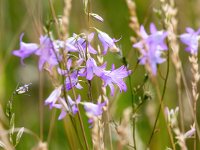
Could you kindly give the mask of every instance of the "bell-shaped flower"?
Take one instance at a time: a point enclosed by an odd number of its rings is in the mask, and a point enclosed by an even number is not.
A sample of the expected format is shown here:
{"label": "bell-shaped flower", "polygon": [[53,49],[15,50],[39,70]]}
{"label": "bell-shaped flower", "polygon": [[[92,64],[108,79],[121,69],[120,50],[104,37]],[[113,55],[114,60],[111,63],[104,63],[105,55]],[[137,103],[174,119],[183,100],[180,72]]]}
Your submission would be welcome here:
{"label": "bell-shaped flower", "polygon": [[50,67],[51,68],[56,65],[58,64],[58,63],[61,59],[61,57],[56,49],[54,49],[54,46],[52,40],[47,36],[41,36],[40,39],[40,46],[37,52],[36,51],[36,55],[40,56],[39,57],[39,70],[41,71],[45,63],[48,63]]}
{"label": "bell-shaped flower", "polygon": [[163,31],[158,31],[153,23],[151,23],[150,28],[150,35],[147,34],[143,26],[141,26],[140,31],[140,32],[142,39],[141,41],[133,45],[134,48],[138,48],[140,50],[141,56],[139,59],[140,60],[140,64],[150,66],[151,71],[153,75],[156,75],[157,71],[157,64],[160,64],[164,62],[165,60],[165,59],[161,57],[162,53],[162,51],[167,50],[167,47],[165,43],[165,39],[167,36],[167,32]]}
{"label": "bell-shaped flower", "polygon": [[39,44],[31,43],[26,43],[22,41],[22,39],[24,35],[24,34],[23,32],[20,36],[20,49],[12,51],[12,54],[21,58],[21,64],[24,64],[23,60],[36,52],[39,46],[37,45]]}
{"label": "bell-shaped flower", "polygon": [[94,59],[92,58],[88,58],[87,62],[86,63],[86,79],[88,80],[92,80],[92,79],[94,75],[94,74],[99,77],[102,75],[103,71],[104,70],[106,66],[105,65],[98,67]]}
{"label": "bell-shaped flower", "polygon": [[92,118],[95,117],[99,117],[101,116],[103,112],[103,108],[106,104],[106,102],[100,103],[95,104],[90,102],[82,102],[81,105],[82,103],[86,112],[86,114],[89,118],[88,122],[91,123],[93,122]]}
{"label": "bell-shaped flower", "polygon": [[199,29],[196,31],[195,31],[191,28],[187,27],[189,28],[186,28],[186,32],[188,33],[181,34],[180,37],[181,42],[185,44],[186,45],[187,45],[186,49],[185,49],[186,51],[191,53],[192,54],[197,54],[198,50],[199,41],[200,37],[199,35],[200,33],[200,29]]}
{"label": "bell-shaped flower", "polygon": [[104,86],[109,86],[111,90],[111,95],[114,95],[114,84],[115,84],[119,87],[120,91],[120,92],[128,90],[127,89],[127,87],[124,81],[123,82],[123,78],[124,78],[131,74],[131,71],[126,68],[125,66],[121,66],[120,68],[116,69],[115,70],[114,64],[111,71],[105,71],[104,69],[102,76],[100,77],[104,82]]}
{"label": "bell-shaped flower", "polygon": [[106,33],[101,31],[97,29],[96,30],[98,33],[98,37],[100,41],[101,42],[104,49],[103,52],[104,56],[106,54],[109,48],[112,49],[114,49],[117,53],[119,50],[119,48],[116,48],[118,47],[114,44],[120,40],[119,38],[119,40],[113,39]]}
{"label": "bell-shaped flower", "polygon": [[77,105],[80,103],[81,99],[80,95],[79,94],[76,100],[76,102],[72,100],[70,96],[66,97],[68,98],[68,101],[72,110],[72,113],[75,115],[78,111]]}
{"label": "bell-shaped flower", "polygon": [[53,107],[54,107],[54,106],[59,98],[60,98],[61,94],[61,92],[62,86],[60,86],[55,89],[54,90],[50,95],[45,101],[45,105],[49,105],[50,109]]}
{"label": "bell-shaped flower", "polygon": [[73,36],[67,39],[66,44],[68,44],[69,46],[69,44],[76,48],[76,49],[73,50],[71,49],[72,52],[84,52],[84,54],[87,49],[88,51],[88,52],[93,54],[97,54],[97,51],[90,45],[92,44],[90,44],[93,39],[94,35],[94,33],[90,33],[87,37],[88,38],[84,38],[76,34],[73,34]]}

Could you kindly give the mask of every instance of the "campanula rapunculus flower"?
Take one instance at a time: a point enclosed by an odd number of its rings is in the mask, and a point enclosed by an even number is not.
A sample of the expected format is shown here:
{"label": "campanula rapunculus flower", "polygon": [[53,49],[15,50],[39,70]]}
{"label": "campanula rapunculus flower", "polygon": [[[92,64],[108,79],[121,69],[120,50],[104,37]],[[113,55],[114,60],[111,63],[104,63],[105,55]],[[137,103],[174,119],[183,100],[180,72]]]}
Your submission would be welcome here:
{"label": "campanula rapunculus flower", "polygon": [[50,67],[50,69],[54,66],[58,64],[58,60],[59,61],[61,60],[61,56],[60,58],[58,51],[55,50],[57,49],[54,49],[53,43],[51,39],[47,36],[40,36],[40,46],[36,53],[39,57],[39,70],[41,71],[45,63],[48,63]]}
{"label": "campanula rapunculus flower", "polygon": [[81,96],[79,94],[76,100],[77,101],[73,101],[70,96],[67,96],[68,100],[69,103],[72,110],[72,113],[75,115],[78,111],[77,105],[79,104],[81,100]]}
{"label": "campanula rapunculus flower", "polygon": [[89,53],[96,54],[97,54],[97,51],[90,45],[92,44],[90,44],[93,39],[94,35],[94,33],[90,33],[87,37],[86,39],[86,37],[84,38],[76,34],[73,34],[73,36],[67,39],[66,43],[72,45],[77,49],[73,51],[71,50],[73,52],[85,52],[86,50],[87,49]]}
{"label": "campanula rapunculus flower", "polygon": [[164,62],[165,60],[165,59],[161,57],[163,51],[167,50],[167,47],[165,43],[165,39],[167,36],[167,32],[161,31],[157,31],[157,30],[154,24],[152,23],[150,26],[150,35],[147,34],[144,28],[144,26],[141,26],[140,31],[142,39],[141,41],[133,45],[134,48],[138,48],[140,50],[141,56],[139,59],[140,60],[140,64],[145,65],[147,65],[148,64],[150,68],[153,75],[156,75],[157,71],[157,64],[160,64]]}
{"label": "campanula rapunculus flower", "polygon": [[99,77],[101,76],[104,69],[105,69],[105,65],[98,67],[94,59],[92,58],[88,58],[87,62],[86,63],[86,78],[87,80],[91,80],[93,78],[94,74]]}
{"label": "campanula rapunculus flower", "polygon": [[117,53],[119,51],[119,47],[118,49],[117,46],[114,44],[120,40],[113,39],[115,38],[112,39],[108,34],[97,29],[96,30],[98,33],[98,37],[99,39],[102,44],[104,50],[103,51],[104,56],[107,52],[109,48],[115,50]]}
{"label": "campanula rapunculus flower", "polygon": [[80,103],[83,104],[85,110],[87,115],[89,118],[88,122],[91,123],[94,121],[90,119],[92,118],[90,117],[97,117],[101,116],[103,112],[103,108],[106,104],[106,102],[100,103],[95,104],[90,102],[84,102]]}
{"label": "campanula rapunculus flower", "polygon": [[104,86],[109,86],[111,90],[111,95],[114,95],[114,84],[115,84],[119,87],[120,91],[120,92],[128,90],[127,89],[127,87],[124,81],[123,82],[123,78],[128,77],[126,76],[130,75],[131,71],[126,68],[125,66],[121,66],[120,68],[116,69],[115,70],[114,64],[112,68],[110,71],[106,71],[104,70],[100,78],[104,81]]}
{"label": "campanula rapunculus flower", "polygon": [[189,28],[186,28],[186,32],[188,33],[181,34],[180,37],[181,42],[185,44],[186,45],[188,46],[185,48],[186,51],[191,53],[192,54],[197,54],[198,48],[199,43],[198,45],[198,43],[200,38],[199,33],[200,35],[200,29],[199,29],[196,31],[195,31],[191,28],[187,27]]}
{"label": "campanula rapunculus flower", "polygon": [[20,36],[20,49],[18,50],[14,50],[12,53],[12,54],[21,58],[21,64],[24,64],[23,60],[28,57],[32,54],[34,54],[37,50],[39,46],[38,44],[32,43],[24,43],[22,40],[22,39],[24,35],[24,34],[23,32]]}
{"label": "campanula rapunculus flower", "polygon": [[50,109],[55,106],[53,105],[56,104],[57,100],[60,98],[61,94],[62,86],[60,86],[55,89],[54,90],[50,95],[45,101],[45,105],[49,105]]}

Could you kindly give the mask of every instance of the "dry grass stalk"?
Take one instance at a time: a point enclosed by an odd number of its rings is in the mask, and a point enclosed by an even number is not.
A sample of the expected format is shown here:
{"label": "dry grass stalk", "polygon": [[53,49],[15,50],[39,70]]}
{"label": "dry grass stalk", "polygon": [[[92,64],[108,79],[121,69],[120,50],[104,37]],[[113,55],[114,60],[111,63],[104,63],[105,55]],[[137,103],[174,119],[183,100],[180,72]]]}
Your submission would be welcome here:
{"label": "dry grass stalk", "polygon": [[119,126],[117,126],[116,131],[117,129],[118,139],[118,147],[122,147],[121,148],[125,145],[130,144],[131,140],[132,142],[132,138],[130,136],[131,131],[130,124],[130,123],[132,115],[132,108],[128,107],[130,108],[126,108],[123,113],[123,117]]}
{"label": "dry grass stalk", "polygon": [[[136,8],[135,2],[131,0],[126,0],[127,5],[130,13],[130,20],[129,27],[136,33],[138,37],[142,37],[140,35],[140,25],[137,17]],[[132,35],[131,40],[131,42],[134,43],[136,42],[135,36],[134,38]]]}
{"label": "dry grass stalk", "polygon": [[[127,5],[130,13],[130,20],[129,27],[135,32],[138,37],[142,39],[140,32],[140,24],[137,17],[136,8],[135,2],[131,0],[126,0]],[[152,71],[149,63],[147,62],[145,65],[145,67],[148,73],[149,71],[151,77],[152,74]],[[135,37],[131,36],[130,40],[131,40],[132,43],[136,43],[136,41],[137,41]],[[145,45],[145,47],[146,52],[148,49],[146,47]],[[153,79],[152,76],[151,78]],[[145,44],[144,42],[144,46]]]}
{"label": "dry grass stalk", "polygon": [[92,132],[91,136],[92,134],[92,139],[94,150],[102,150],[106,149],[104,147],[103,135],[104,131],[104,124],[100,121],[102,120],[96,117],[94,117],[93,120],[93,125]]}
{"label": "dry grass stalk", "polygon": [[[194,116],[196,119],[196,111],[197,105],[197,101],[199,97],[198,88],[198,83],[200,79],[200,75],[198,67],[198,58],[197,54],[193,54],[193,55],[189,57],[189,61],[191,62],[192,66],[191,71],[193,76],[193,80],[191,81],[192,89],[193,105]],[[194,141],[194,146],[195,148],[193,149],[196,149],[196,139]],[[196,138],[196,133],[194,134],[194,138]],[[195,118],[194,121],[195,123]]]}
{"label": "dry grass stalk", "polygon": [[62,36],[65,40],[68,36],[68,32],[69,22],[69,18],[72,5],[71,6],[72,0],[64,0],[64,9],[62,18],[62,22],[61,29]]}
{"label": "dry grass stalk", "polygon": [[175,67],[176,75],[176,82],[178,89],[178,96],[179,102],[180,114],[181,130],[184,131],[183,116],[183,107],[181,95],[181,65],[182,67],[181,61],[179,55],[179,45],[177,39],[177,28],[178,22],[176,16],[178,11],[176,7],[175,6],[175,2],[174,0],[170,0],[169,3],[165,0],[160,0],[161,4],[162,11],[164,15],[164,23],[166,30],[167,28],[168,35],[168,39],[170,47],[172,51],[171,54],[171,58],[173,63]]}

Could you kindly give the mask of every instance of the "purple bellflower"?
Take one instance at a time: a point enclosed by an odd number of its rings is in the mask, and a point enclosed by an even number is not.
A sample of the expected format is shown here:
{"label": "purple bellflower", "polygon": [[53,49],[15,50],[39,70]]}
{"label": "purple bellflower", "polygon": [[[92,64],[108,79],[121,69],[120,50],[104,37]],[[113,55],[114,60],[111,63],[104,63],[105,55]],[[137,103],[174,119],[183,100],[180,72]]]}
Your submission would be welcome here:
{"label": "purple bellflower", "polygon": [[99,77],[102,75],[103,71],[105,68],[106,67],[105,64],[99,67],[97,65],[94,59],[92,58],[88,58],[87,62],[86,63],[86,79],[88,80],[92,80],[92,79],[94,75],[94,74]]}
{"label": "purple bellflower", "polygon": [[143,26],[141,26],[140,31],[142,38],[143,39],[139,42],[133,45],[134,48],[136,48],[140,49],[141,57],[139,58],[140,62],[140,64],[144,65],[148,64],[149,65],[153,75],[156,75],[157,71],[157,64],[160,64],[164,62],[165,60],[165,59],[161,57],[163,51],[167,50],[167,47],[164,41],[167,36],[167,32],[161,31],[157,31],[157,30],[154,24],[152,23],[150,26],[150,30],[151,34],[149,36],[146,32]]}
{"label": "purple bellflower", "polygon": [[49,105],[50,109],[53,109],[51,108],[56,106],[55,105],[58,99],[60,98],[62,86],[57,87],[59,88],[54,89],[54,90],[50,95],[45,101],[45,105]]}
{"label": "purple bellflower", "polygon": [[98,37],[100,41],[101,42],[104,49],[103,52],[104,56],[107,52],[108,50],[108,48],[113,49],[118,52],[119,50],[115,44],[115,43],[119,41],[120,39],[119,40],[113,39],[106,33],[101,31],[97,29],[96,30],[98,33]]}
{"label": "purple bellflower", "polygon": [[199,33],[200,35],[200,29],[199,29],[195,32],[193,29],[188,27],[187,29],[186,27],[186,32],[188,33],[181,34],[180,37],[181,42],[185,44],[186,45],[187,45],[186,49],[185,49],[186,51],[191,53],[192,54],[197,54],[198,48],[198,43],[200,38]]}
{"label": "purple bellflower", "polygon": [[79,94],[78,97],[76,100],[76,102],[72,100],[70,96],[66,97],[68,98],[68,101],[72,110],[72,113],[75,115],[78,111],[77,105],[79,104],[81,100],[81,96]]}
{"label": "purple bellflower", "polygon": [[67,44],[70,45],[68,44],[75,46],[73,47],[77,48],[72,50],[71,48],[71,52],[77,52],[81,51],[85,52],[86,48],[88,48],[88,51],[93,54],[97,54],[97,51],[90,45],[92,44],[90,44],[93,39],[94,35],[94,33],[90,33],[87,37],[88,42],[87,40],[86,42],[86,39],[81,37],[76,34],[73,34],[73,36],[67,39],[66,44]]}
{"label": "purple bellflower", "polygon": [[40,39],[40,46],[37,52],[36,51],[36,55],[40,56],[39,57],[39,70],[41,71],[43,67],[46,62],[50,65],[50,69],[51,68],[56,65],[59,63],[57,62],[61,60],[61,58],[58,54],[58,50],[57,52],[55,48],[54,50],[54,46],[52,40],[47,36],[41,36]]}
{"label": "purple bellflower", "polygon": [[[70,59],[68,59],[67,64],[67,70],[62,70],[64,69],[57,68],[58,73],[61,75],[67,76],[66,77],[65,82],[66,90],[68,91],[72,89],[72,87],[75,87],[79,89],[82,89],[82,86],[78,83],[78,79],[79,75],[78,70],[76,70],[71,73],[70,69],[72,65],[72,60]],[[81,59],[77,61],[79,64],[80,65],[82,60]]]}
{"label": "purple bellflower", "polygon": [[39,48],[38,44],[32,43],[24,43],[22,40],[22,39],[24,35],[24,34],[23,32],[20,36],[20,49],[18,50],[14,50],[12,53],[12,54],[21,58],[21,64],[24,65],[24,64],[23,60],[28,57],[32,54],[34,54],[37,50]]}
{"label": "purple bellflower", "polygon": [[115,68],[113,64],[111,71],[106,71],[104,70],[102,75],[101,78],[104,82],[104,86],[109,86],[111,90],[111,95],[114,95],[114,84],[117,84],[118,88],[119,86],[120,92],[128,90],[127,89],[127,87],[123,80],[123,78],[124,78],[131,74],[131,71],[126,68],[125,66],[121,66],[120,68],[116,69]]}
{"label": "purple bellflower", "polygon": [[91,123],[93,122],[93,118],[92,120],[93,117],[97,117],[101,116],[103,112],[103,108],[106,104],[106,102],[100,103],[95,104],[90,102],[84,102],[80,103],[83,104],[85,110],[87,115],[89,118],[88,122]]}

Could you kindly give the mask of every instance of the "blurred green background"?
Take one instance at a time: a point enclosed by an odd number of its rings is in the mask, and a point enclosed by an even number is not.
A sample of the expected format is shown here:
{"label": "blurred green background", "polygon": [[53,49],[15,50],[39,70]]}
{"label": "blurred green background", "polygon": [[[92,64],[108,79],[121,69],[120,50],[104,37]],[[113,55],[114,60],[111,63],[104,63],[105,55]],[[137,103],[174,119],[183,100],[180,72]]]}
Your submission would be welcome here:
{"label": "blurred green background", "polygon": [[[0,0],[0,99],[1,111],[5,112],[5,107],[9,99],[16,87],[18,83],[32,83],[29,94],[32,96],[21,95],[17,96],[14,101],[14,109],[16,116],[15,122],[17,127],[26,127],[39,135],[40,130],[39,119],[39,73],[37,67],[37,58],[33,57],[25,59],[25,66],[21,66],[19,58],[16,57],[11,54],[12,50],[19,49],[19,37],[22,32],[25,32],[24,41],[29,42],[38,42],[38,31],[52,18],[48,0]],[[122,50],[125,57],[131,54],[133,57],[128,61],[130,69],[135,67],[139,55],[136,50],[132,50],[132,45],[129,37],[135,34],[129,27],[129,12],[125,0],[91,0],[92,4],[92,11],[103,17],[105,21],[101,23],[92,22],[93,25],[106,32],[112,37],[118,38],[123,37],[118,43],[118,45]],[[178,11],[179,26],[178,27],[179,33],[183,33],[185,27],[190,26],[196,29],[199,27],[200,21],[199,17],[200,11],[198,8],[200,0],[176,0]],[[150,111],[153,115],[157,110],[155,96],[153,94],[153,100],[145,103],[140,110],[138,120],[137,118],[138,139],[138,143],[142,145],[146,144],[150,135],[152,122],[155,118],[155,116],[151,116]],[[159,9],[159,2],[155,0],[135,0],[139,22],[149,28],[149,23],[153,22],[161,29],[160,21],[156,16],[153,10],[155,9]],[[87,29],[87,18],[84,14],[82,0],[72,0],[72,8],[70,16],[69,33],[80,33]],[[56,121],[49,147],[49,149],[56,150],[68,149],[69,147],[64,130],[63,121]],[[175,74],[172,64],[170,70],[170,75],[165,98],[166,102],[169,107],[175,107],[177,104],[177,100],[176,87],[174,79]],[[115,102],[115,108],[113,116],[117,121],[122,115],[123,109],[131,105],[131,97],[130,88],[128,85],[128,90],[126,93],[122,93]],[[165,140],[167,132],[160,130],[161,134],[157,134],[153,140],[151,147],[154,150],[159,149],[157,150],[165,149],[167,144],[169,146],[168,140]],[[37,141],[32,137],[30,135],[24,134],[20,143],[17,147],[17,149],[30,149],[36,145],[37,145]],[[131,81],[134,87],[135,87],[143,82],[145,72],[143,66],[139,66],[133,73]],[[46,141],[47,136],[50,124],[50,116],[53,112],[46,106],[44,106],[44,136],[43,140]],[[47,78],[45,73],[43,73],[44,92],[42,96],[44,100],[45,100],[53,89],[49,79]],[[118,67],[123,64],[118,56],[110,53],[104,58],[108,63],[109,68],[113,62]],[[63,8],[64,4],[63,0],[53,0],[53,4],[57,16],[61,16],[63,13]],[[0,114],[2,124],[3,124],[7,130],[7,121],[3,114]],[[187,62],[187,52],[181,50],[181,59]],[[184,67],[187,76],[190,67],[185,62]],[[154,93],[150,83],[147,89]],[[189,123],[191,118],[187,118]],[[166,68],[164,64],[162,68]],[[89,135],[89,127],[87,131]],[[85,123],[87,120],[85,117]],[[80,92],[84,93],[85,91]]]}

